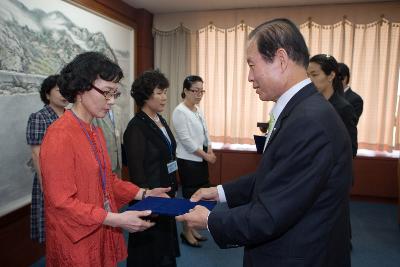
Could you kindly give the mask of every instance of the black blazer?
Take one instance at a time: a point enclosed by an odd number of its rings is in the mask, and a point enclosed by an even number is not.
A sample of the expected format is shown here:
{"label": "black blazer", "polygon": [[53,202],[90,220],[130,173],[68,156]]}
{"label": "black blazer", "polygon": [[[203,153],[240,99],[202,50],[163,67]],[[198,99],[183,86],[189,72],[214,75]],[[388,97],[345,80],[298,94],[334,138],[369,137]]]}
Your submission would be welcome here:
{"label": "black blazer", "polygon": [[165,120],[159,115],[161,122],[166,129],[172,144],[169,146],[166,138],[160,129],[146,113],[139,111],[129,123],[124,133],[123,140],[127,158],[127,164],[129,171],[130,180],[139,186],[146,188],[167,187],[171,186],[171,190],[169,194],[173,196],[177,190],[177,183],[176,172],[168,174],[167,164],[175,159],[176,142],[172,133]]}
{"label": "black blazer", "polygon": [[336,92],[329,98],[329,101],[335,109],[341,118],[347,130],[351,140],[351,142],[353,158],[356,156],[358,147],[357,129],[356,125],[357,117],[354,111],[354,109],[352,105],[345,99]]}
{"label": "black blazer", "polygon": [[360,95],[359,95],[356,93],[350,88],[344,93],[344,98],[353,106],[356,116],[356,126],[357,126],[359,119],[363,111],[363,100]]}
{"label": "black blazer", "polygon": [[348,205],[349,201],[348,194],[350,189],[352,169],[352,157],[349,137],[340,118],[332,107],[315,88],[313,84],[309,84],[298,92],[289,102],[280,115],[256,171],[223,185],[229,210],[219,211],[211,211],[208,221],[209,230],[217,244],[222,248],[228,248],[234,246],[245,246],[243,266],[278,267],[304,266],[311,267],[350,266]]}

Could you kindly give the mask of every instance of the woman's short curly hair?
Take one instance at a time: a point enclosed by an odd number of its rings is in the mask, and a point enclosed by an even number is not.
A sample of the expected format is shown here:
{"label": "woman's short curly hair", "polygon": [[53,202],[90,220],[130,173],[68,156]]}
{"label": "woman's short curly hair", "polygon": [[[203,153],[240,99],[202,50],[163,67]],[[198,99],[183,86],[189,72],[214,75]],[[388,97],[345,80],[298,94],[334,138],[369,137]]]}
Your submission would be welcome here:
{"label": "woman's short curly hair", "polygon": [[130,94],[134,98],[136,105],[141,109],[144,105],[146,100],[148,100],[153,93],[156,88],[165,89],[169,87],[169,82],[167,78],[158,70],[150,70],[146,71],[135,80],[132,85]]}
{"label": "woman's short curly hair", "polygon": [[97,52],[85,52],[77,56],[60,71],[59,86],[61,95],[71,103],[74,103],[78,93],[91,90],[92,85],[95,80],[99,78],[104,80],[118,83],[123,77],[123,73],[121,69],[117,64],[101,53]]}
{"label": "woman's short curly hair", "polygon": [[41,85],[40,92],[40,97],[43,103],[47,105],[51,103],[47,97],[47,95],[49,95],[52,89],[58,86],[58,80],[60,76],[61,75],[53,75],[49,76],[45,79],[43,81]]}

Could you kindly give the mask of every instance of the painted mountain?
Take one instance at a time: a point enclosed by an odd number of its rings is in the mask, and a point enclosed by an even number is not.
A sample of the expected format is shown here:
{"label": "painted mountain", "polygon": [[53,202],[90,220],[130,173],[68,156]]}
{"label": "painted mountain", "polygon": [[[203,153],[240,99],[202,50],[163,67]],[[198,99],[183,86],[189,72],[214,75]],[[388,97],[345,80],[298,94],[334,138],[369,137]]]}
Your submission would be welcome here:
{"label": "painted mountain", "polygon": [[56,73],[68,62],[76,55],[85,51],[98,51],[103,53],[116,62],[117,58],[107,41],[101,32],[91,33],[85,28],[79,27],[69,20],[67,16],[60,12],[51,12],[47,13],[39,9],[30,10],[23,4],[16,0],[4,0],[0,12],[0,95],[20,94],[37,92],[38,85],[40,84],[44,77]]}

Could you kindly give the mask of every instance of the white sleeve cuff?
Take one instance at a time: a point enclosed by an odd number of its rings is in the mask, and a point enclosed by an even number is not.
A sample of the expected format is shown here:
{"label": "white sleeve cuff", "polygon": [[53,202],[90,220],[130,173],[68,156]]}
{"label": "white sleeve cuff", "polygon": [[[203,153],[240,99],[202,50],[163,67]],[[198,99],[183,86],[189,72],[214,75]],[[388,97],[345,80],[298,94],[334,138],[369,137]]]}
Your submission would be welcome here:
{"label": "white sleeve cuff", "polygon": [[217,188],[219,200],[219,202],[224,203],[226,202],[226,198],[224,190],[222,186],[223,185],[218,185]]}
{"label": "white sleeve cuff", "polygon": [[207,219],[207,228],[208,232],[210,232],[208,224],[208,220],[210,213],[211,212],[208,212]]}

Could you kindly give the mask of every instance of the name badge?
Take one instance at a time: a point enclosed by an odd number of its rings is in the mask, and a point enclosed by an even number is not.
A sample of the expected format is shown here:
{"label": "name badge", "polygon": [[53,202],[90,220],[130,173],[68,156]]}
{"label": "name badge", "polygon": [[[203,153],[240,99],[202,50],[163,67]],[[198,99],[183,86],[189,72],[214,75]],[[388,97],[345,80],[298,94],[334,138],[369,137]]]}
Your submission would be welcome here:
{"label": "name badge", "polygon": [[178,169],[177,161],[175,161],[177,160],[173,161],[167,164],[168,174],[170,174]]}
{"label": "name badge", "polygon": [[104,202],[104,208],[107,212],[111,212],[111,210],[110,203],[108,199],[107,198]]}

